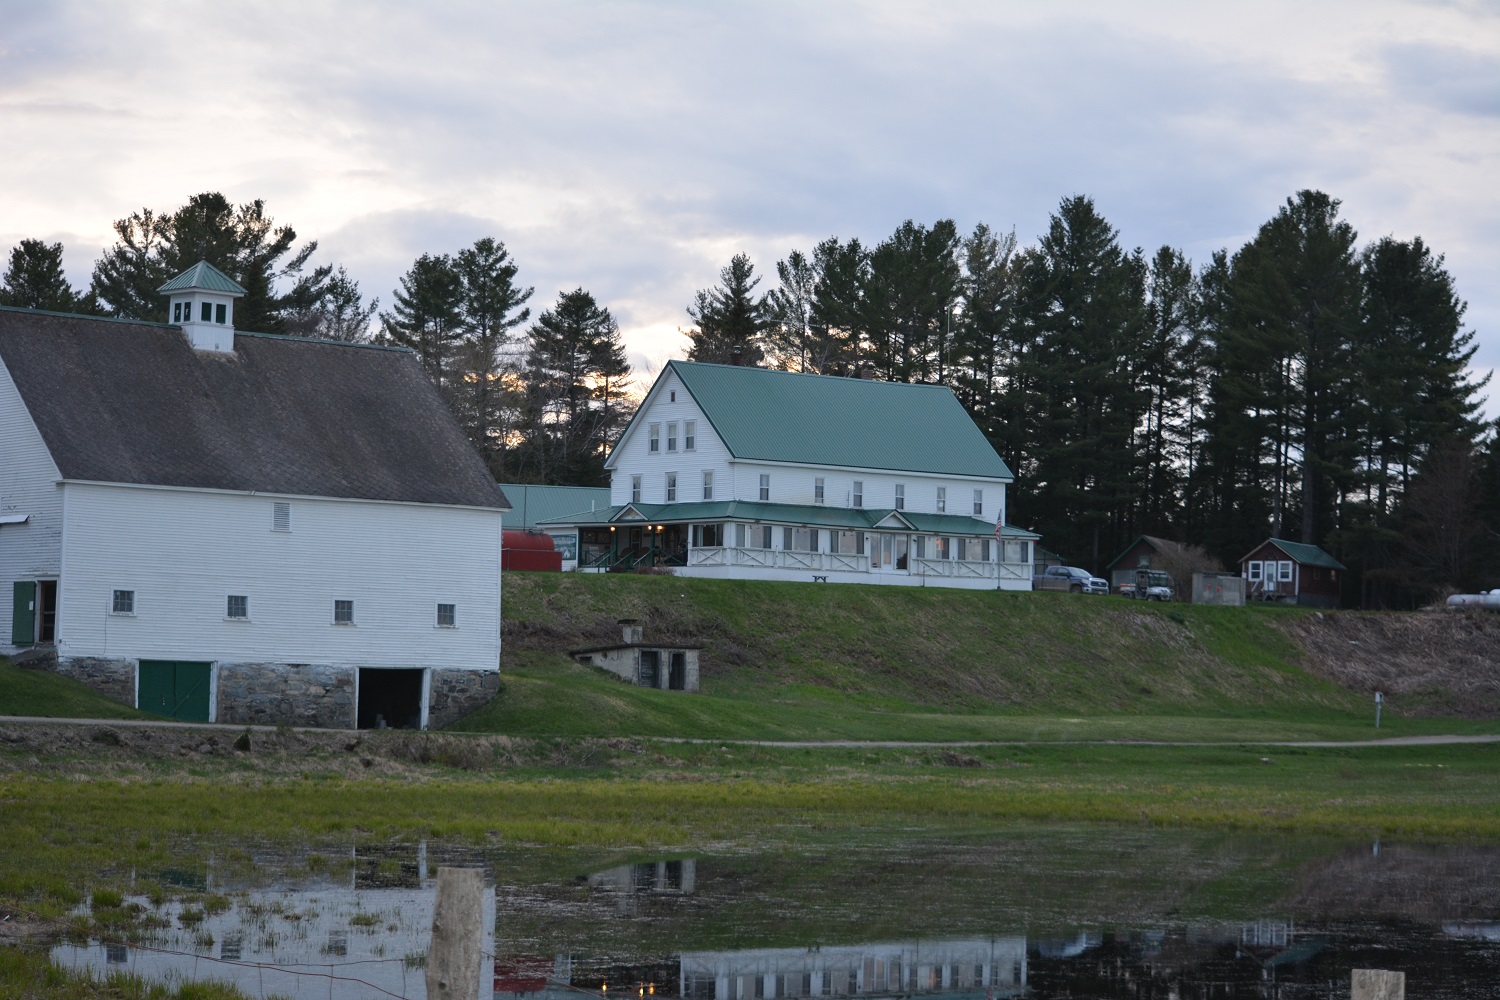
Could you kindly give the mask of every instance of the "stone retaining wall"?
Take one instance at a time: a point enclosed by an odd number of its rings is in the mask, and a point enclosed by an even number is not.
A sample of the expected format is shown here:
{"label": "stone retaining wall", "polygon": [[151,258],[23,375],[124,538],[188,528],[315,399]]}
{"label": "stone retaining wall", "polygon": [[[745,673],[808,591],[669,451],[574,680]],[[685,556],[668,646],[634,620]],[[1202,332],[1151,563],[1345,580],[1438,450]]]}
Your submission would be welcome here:
{"label": "stone retaining wall", "polygon": [[356,668],[300,664],[220,663],[218,672],[217,695],[217,721],[226,724],[289,725],[350,729],[355,727],[355,688]]}
{"label": "stone retaining wall", "polygon": [[485,704],[499,692],[500,676],[498,671],[480,671],[433,668],[430,674],[429,713],[428,726],[432,730],[454,722]]}
{"label": "stone retaining wall", "polygon": [[105,697],[131,707],[136,706],[136,662],[132,660],[83,657],[58,660],[53,667],[57,673],[79,681]]}

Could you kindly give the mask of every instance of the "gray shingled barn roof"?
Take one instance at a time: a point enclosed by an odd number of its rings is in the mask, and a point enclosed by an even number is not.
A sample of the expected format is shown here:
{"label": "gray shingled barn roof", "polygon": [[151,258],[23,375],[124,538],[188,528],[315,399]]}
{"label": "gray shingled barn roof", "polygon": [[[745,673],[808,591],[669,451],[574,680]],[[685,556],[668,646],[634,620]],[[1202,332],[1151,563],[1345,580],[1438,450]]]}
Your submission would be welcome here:
{"label": "gray shingled barn roof", "polygon": [[234,355],[194,351],[178,327],[0,308],[0,354],[64,479],[501,508],[509,505],[411,352],[285,337],[236,333]]}

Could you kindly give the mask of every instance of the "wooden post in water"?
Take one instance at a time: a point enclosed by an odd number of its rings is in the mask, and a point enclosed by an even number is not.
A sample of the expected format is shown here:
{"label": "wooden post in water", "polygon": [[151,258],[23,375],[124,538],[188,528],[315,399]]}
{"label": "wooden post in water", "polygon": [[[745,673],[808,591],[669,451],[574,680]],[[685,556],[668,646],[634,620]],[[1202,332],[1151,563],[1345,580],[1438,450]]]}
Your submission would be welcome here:
{"label": "wooden post in water", "polygon": [[430,1000],[477,1000],[479,989],[482,934],[483,873],[480,869],[440,867],[437,874],[431,940],[425,973],[427,993]]}
{"label": "wooden post in water", "polygon": [[1404,972],[1372,969],[1353,969],[1352,973],[1351,988],[1351,1000],[1404,1000],[1405,992],[1405,979]]}

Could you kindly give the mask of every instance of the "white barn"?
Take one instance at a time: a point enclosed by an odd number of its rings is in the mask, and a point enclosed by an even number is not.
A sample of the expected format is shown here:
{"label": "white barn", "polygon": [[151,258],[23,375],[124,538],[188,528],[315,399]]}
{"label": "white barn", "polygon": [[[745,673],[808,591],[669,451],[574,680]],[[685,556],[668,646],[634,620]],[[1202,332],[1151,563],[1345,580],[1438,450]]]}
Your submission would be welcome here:
{"label": "white barn", "polygon": [[684,576],[1029,590],[1035,534],[1006,523],[1006,490],[1014,476],[947,387],[789,373],[756,368],[672,361],[660,375],[605,463],[612,476],[609,507],[542,521],[544,531],[577,535],[580,570],[667,566]]}
{"label": "white barn", "polygon": [[301,724],[334,727],[424,727],[451,722],[491,698],[499,683],[501,517],[507,503],[410,351],[233,331],[233,302],[244,290],[205,263],[165,285],[176,325],[0,309],[0,624],[9,624],[0,653],[30,653],[116,699],[157,714],[200,721]]}

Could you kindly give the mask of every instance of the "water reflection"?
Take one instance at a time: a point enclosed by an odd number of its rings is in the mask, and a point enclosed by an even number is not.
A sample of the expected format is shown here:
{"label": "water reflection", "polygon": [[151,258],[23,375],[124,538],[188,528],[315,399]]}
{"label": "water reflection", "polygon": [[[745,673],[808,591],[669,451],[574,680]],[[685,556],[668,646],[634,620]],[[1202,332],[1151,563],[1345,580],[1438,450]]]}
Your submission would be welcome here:
{"label": "water reflection", "polygon": [[1345,845],[1234,841],[1132,832],[1036,831],[987,843],[929,844],[800,854],[638,858],[570,872],[566,852],[498,850],[482,855],[425,845],[336,856],[257,854],[251,867],[271,877],[230,876],[226,866],[178,873],[199,895],[152,911],[159,928],[137,947],[110,941],[56,949],[58,961],[99,969],[128,968],[156,980],[227,979],[252,996],[421,997],[432,910],[432,874],[439,863],[483,864],[498,884],[486,894],[485,952],[494,966],[481,995],[537,1000],[790,1000],[921,997],[937,1000],[1087,997],[1181,1000],[1346,1000],[1353,968],[1401,968],[1411,997],[1500,997],[1500,853],[1487,848]]}

